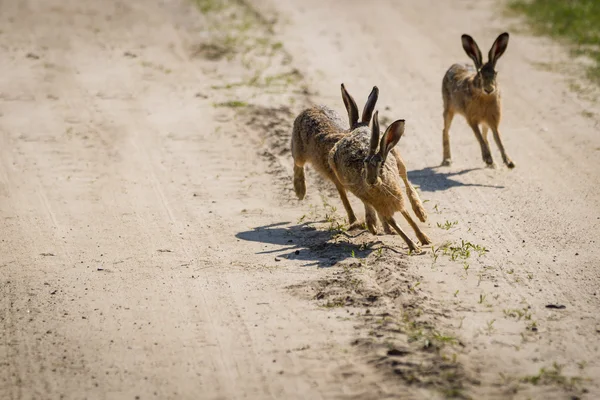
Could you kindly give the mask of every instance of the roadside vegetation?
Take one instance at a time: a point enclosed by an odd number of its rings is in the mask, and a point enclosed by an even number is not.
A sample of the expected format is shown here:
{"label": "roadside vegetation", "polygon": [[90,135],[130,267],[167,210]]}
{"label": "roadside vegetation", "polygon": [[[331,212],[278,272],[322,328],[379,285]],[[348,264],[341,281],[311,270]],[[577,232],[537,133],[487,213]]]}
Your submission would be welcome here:
{"label": "roadside vegetation", "polygon": [[509,0],[508,6],[510,10],[524,14],[536,33],[548,35],[555,38],[566,40],[572,44],[574,54],[587,56],[593,61],[588,70],[588,77],[600,85],[600,1],[596,0]]}

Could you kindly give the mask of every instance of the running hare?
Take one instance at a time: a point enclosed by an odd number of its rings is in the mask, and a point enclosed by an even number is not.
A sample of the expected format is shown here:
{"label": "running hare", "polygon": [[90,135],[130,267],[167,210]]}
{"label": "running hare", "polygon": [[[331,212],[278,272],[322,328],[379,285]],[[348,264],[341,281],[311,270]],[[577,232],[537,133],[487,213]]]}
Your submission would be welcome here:
{"label": "running hare", "polygon": [[[294,121],[292,134],[291,149],[294,162],[294,176],[293,180],[295,193],[300,200],[304,198],[306,191],[304,165],[309,162],[317,172],[334,183],[338,191],[348,216],[348,222],[352,229],[360,226],[348,200],[345,188],[339,181],[333,172],[328,162],[329,152],[338,141],[348,134],[349,130],[343,127],[343,122],[336,112],[324,106],[315,106],[301,112]],[[362,121],[358,122],[358,110],[354,101],[342,83],[341,87],[342,95],[349,116],[350,130],[360,126],[368,126],[378,97],[378,87],[373,87],[363,111]]]}
{"label": "running hare", "polygon": [[443,129],[443,160],[442,165],[451,165],[451,154],[449,138],[449,130],[455,113],[459,113],[465,117],[480,144],[483,159],[488,166],[493,166],[493,161],[487,138],[488,128],[492,130],[496,143],[508,168],[514,168],[515,164],[506,153],[498,127],[501,119],[501,98],[496,78],[495,66],[497,61],[503,54],[507,47],[509,39],[509,33],[502,33],[495,41],[488,54],[488,62],[483,65],[482,54],[478,46],[472,37],[466,34],[462,35],[462,45],[466,53],[474,62],[476,70],[468,65],[453,64],[444,75],[442,86],[444,128]]}
{"label": "running hare", "polygon": [[[399,173],[404,183],[406,192],[414,212],[423,223],[427,220],[427,215],[419,197],[415,189],[408,180],[406,167],[398,149],[394,148],[392,152],[396,162]],[[368,125],[372,114],[372,108],[366,116],[364,111],[360,122],[358,119],[358,108],[353,98],[345,89],[342,83],[342,90],[343,100],[348,113],[350,128],[351,131]],[[394,233],[383,217],[379,216],[385,233],[390,234]],[[373,224],[367,226],[372,234],[377,235],[376,219]],[[365,206],[365,213],[366,215],[370,212]],[[374,90],[378,89],[374,86]]]}
{"label": "running hare", "polygon": [[[431,243],[430,239],[419,228],[405,208],[401,187],[398,177],[399,173],[398,162],[391,150],[397,144],[404,132],[405,120],[398,120],[392,123],[386,130],[380,142],[380,132],[378,118],[378,112],[375,112],[371,131],[366,127],[359,127],[335,144],[329,155],[329,163],[339,181],[354,194],[364,202],[366,213],[366,224],[371,232],[375,232],[376,218],[376,213],[403,238],[411,251],[421,251],[418,247],[402,230],[397,224],[393,217],[396,211],[401,212],[413,229],[422,245]],[[391,161],[386,163],[387,158]]]}

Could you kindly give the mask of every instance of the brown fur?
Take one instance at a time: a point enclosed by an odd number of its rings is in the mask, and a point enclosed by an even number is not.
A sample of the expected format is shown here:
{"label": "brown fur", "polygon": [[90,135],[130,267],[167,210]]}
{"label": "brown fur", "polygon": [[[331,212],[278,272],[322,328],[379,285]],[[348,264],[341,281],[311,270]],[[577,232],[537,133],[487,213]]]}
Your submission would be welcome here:
{"label": "brown fur", "polygon": [[[407,169],[398,149],[394,147],[391,151],[393,161],[389,161],[395,163],[399,175],[404,183],[405,190],[413,211],[420,221],[426,222],[428,217],[417,192],[408,179],[407,174]],[[373,217],[369,217],[369,213],[373,210],[368,210],[365,207],[365,211],[367,227],[372,234],[377,235],[377,219]],[[391,229],[389,225],[381,215],[379,215],[379,220],[381,221],[385,234],[395,234],[394,230]]]}
{"label": "brown fur", "polygon": [[[343,127],[343,123],[340,117],[335,111],[323,106],[315,106],[300,113],[294,121],[291,144],[291,149],[294,162],[294,187],[297,197],[301,200],[305,197],[306,189],[304,170],[304,164],[309,163],[323,177],[333,182],[337,189],[348,216],[348,220],[351,229],[362,225],[358,221],[347,198],[346,190],[333,172],[328,162],[328,154],[335,144],[350,131]],[[361,121],[358,120],[358,110],[355,102],[342,83],[341,87],[343,100],[348,112],[350,127],[362,126],[369,123],[378,95],[378,89],[374,87],[364,108]]]}
{"label": "brown fur", "polygon": [[[365,204],[367,226],[372,233],[376,220],[375,211],[383,221],[390,226],[405,240],[411,251],[419,251],[418,247],[402,230],[393,219],[393,215],[397,212],[401,212],[415,232],[422,244],[430,244],[430,239],[419,228],[405,208],[401,185],[398,179],[400,173],[399,166],[404,164],[398,162],[393,152],[388,152],[387,159],[382,153],[380,163],[371,168],[367,161],[374,153],[371,148],[371,138],[377,136],[375,140],[375,148],[378,144],[379,130],[376,113],[373,119],[373,129],[369,131],[368,127],[359,127],[336,143],[329,155],[329,163],[339,181]],[[386,130],[382,144],[393,126],[399,122],[397,121]],[[373,184],[367,183],[368,175],[373,178]],[[402,133],[404,124],[402,120]]]}
{"label": "brown fur", "polygon": [[[374,88],[365,106],[365,111],[363,111],[362,120],[358,122],[358,109],[352,97],[346,90],[342,83],[342,95],[348,114],[351,128],[350,132],[360,127],[368,126],[376,101],[374,94],[378,95],[378,90],[376,86]],[[427,219],[427,215],[419,197],[415,189],[408,180],[406,167],[398,149],[394,148],[392,150],[397,166],[400,175],[405,185],[405,189],[413,210],[419,219],[424,223]],[[372,234],[377,235],[377,216],[373,213],[373,209],[368,207],[365,203],[365,212],[367,227]],[[379,216],[381,223],[386,234],[394,234],[394,229],[393,231],[383,217]]]}
{"label": "brown fur", "polygon": [[469,35],[463,35],[463,46],[468,55],[472,58],[475,64],[475,69],[468,65],[455,64],[450,67],[444,76],[442,84],[443,112],[444,125],[443,132],[443,160],[442,165],[450,165],[452,160],[450,147],[449,130],[455,114],[463,115],[474,133],[480,145],[483,159],[488,166],[493,166],[493,161],[487,136],[488,129],[492,130],[495,141],[502,155],[504,163],[510,168],[514,168],[515,164],[506,153],[499,129],[502,114],[501,109],[501,97],[499,88],[496,78],[495,64],[497,60],[504,52],[508,43],[508,34],[504,33],[497,38],[489,53],[489,59],[486,65],[482,63],[480,50],[474,40]]}
{"label": "brown fur", "polygon": [[342,126],[341,118],[331,109],[317,106],[303,111],[294,121],[291,146],[292,155],[294,160],[294,187],[297,197],[301,200],[305,197],[306,189],[304,171],[304,165],[309,162],[320,175],[333,182],[337,189],[348,216],[349,225],[357,222],[356,217],[348,200],[345,189],[338,180],[327,162],[328,153],[333,147],[347,132]]}

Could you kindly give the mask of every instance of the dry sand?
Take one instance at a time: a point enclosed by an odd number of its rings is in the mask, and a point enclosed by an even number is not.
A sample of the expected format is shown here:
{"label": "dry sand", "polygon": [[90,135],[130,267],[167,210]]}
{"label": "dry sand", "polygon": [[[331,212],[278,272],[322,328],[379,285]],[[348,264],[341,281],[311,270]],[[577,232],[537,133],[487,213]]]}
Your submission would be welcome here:
{"label": "dry sand", "polygon": [[[184,0],[27,0],[0,1],[0,399],[407,399],[465,397],[477,399],[600,399],[600,275],[599,266],[600,190],[600,138],[597,100],[565,72],[541,66],[561,65],[569,59],[565,48],[522,32],[520,21],[504,18],[496,1],[382,1],[199,0],[200,9]],[[361,108],[373,84],[381,89],[378,108],[385,123],[405,117],[408,130],[399,147],[430,217],[424,229],[435,242],[423,256],[408,256],[401,238],[338,230],[345,214],[333,188],[309,170],[307,199],[298,203],[292,191],[289,140],[293,117],[309,104],[322,103],[344,113],[338,86],[344,81]],[[462,32],[471,32],[486,53],[496,35],[507,28],[512,34],[507,52],[497,65],[504,98],[503,142],[518,167],[506,170],[493,143],[497,169],[484,168],[476,141],[463,119],[456,118],[451,132],[454,166],[442,168],[440,80],[449,64],[468,61],[458,39]],[[363,210],[353,197],[356,212]]]}

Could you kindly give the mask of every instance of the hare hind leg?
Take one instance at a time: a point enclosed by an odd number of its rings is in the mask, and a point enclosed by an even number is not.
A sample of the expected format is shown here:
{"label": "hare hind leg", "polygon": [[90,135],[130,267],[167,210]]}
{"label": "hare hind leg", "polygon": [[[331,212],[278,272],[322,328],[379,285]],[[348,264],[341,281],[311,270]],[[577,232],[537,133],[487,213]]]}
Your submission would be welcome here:
{"label": "hare hind leg", "polygon": [[403,210],[401,213],[407,221],[414,231],[421,244],[426,245],[431,244],[431,239],[423,232],[421,230],[411,217],[407,210]]}
{"label": "hare hind leg", "polygon": [[445,106],[443,114],[444,125],[443,132],[443,159],[442,166],[450,166],[452,162],[449,134],[450,127],[454,117],[454,111]]}
{"label": "hare hind leg", "polygon": [[295,163],[294,166],[294,176],[293,180],[294,190],[299,200],[303,200],[305,196],[306,192],[306,187],[304,171],[304,165],[299,165]]}
{"label": "hare hind leg", "polygon": [[422,222],[426,222],[427,218],[427,214],[418,195],[418,194],[408,179],[406,167],[397,149],[393,149],[393,154],[396,160],[397,167],[401,178],[404,182],[405,188],[409,201],[411,204],[413,211]]}
{"label": "hare hind leg", "polygon": [[386,217],[386,222],[399,234],[406,243],[408,246],[410,251],[416,252],[420,252],[421,251],[419,247],[409,238],[397,224],[393,217],[388,217],[387,219]]}

